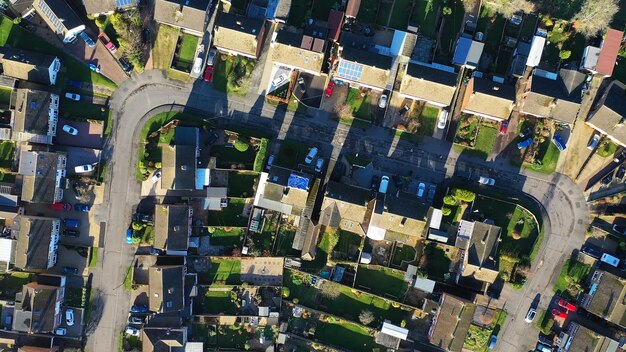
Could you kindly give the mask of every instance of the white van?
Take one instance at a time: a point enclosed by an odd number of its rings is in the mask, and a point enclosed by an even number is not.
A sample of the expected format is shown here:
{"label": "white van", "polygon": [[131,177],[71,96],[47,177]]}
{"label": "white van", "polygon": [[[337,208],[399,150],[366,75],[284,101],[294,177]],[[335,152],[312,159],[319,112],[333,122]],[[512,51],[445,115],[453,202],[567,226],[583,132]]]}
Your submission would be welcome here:
{"label": "white van", "polygon": [[617,268],[619,264],[619,259],[609,254],[605,253],[604,253],[600,259],[601,261],[610,265]]}
{"label": "white van", "polygon": [[197,57],[194,61],[193,69],[192,69],[195,74],[200,74],[202,70],[203,63],[203,59],[201,57]]}
{"label": "white van", "polygon": [[387,176],[382,176],[378,192],[384,194],[386,194],[388,187],[389,181],[389,177]]}

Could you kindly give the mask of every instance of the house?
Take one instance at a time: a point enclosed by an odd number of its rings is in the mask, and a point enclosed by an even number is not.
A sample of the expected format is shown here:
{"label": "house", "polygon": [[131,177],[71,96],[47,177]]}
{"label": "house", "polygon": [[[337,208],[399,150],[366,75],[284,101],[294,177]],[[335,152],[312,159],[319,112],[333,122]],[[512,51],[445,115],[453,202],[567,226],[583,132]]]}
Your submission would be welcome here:
{"label": "house", "polygon": [[265,37],[265,30],[264,21],[256,18],[249,18],[237,15],[225,13],[220,13],[213,30],[213,45],[220,51],[232,55],[247,57],[253,59],[257,59],[260,55]]}
{"label": "house", "polygon": [[[320,223],[325,226],[333,228],[337,228],[364,236],[366,235],[370,219],[371,213],[375,203],[371,190],[344,184],[333,181],[329,181],[326,188],[326,192],[321,207]],[[371,210],[368,217],[368,208]]]}
{"label": "house", "polygon": [[626,147],[626,126],[623,125],[626,118],[626,85],[614,80],[600,99],[597,104],[598,108],[590,113],[586,123],[593,128],[602,134],[606,134],[613,142]]}
{"label": "house", "polygon": [[341,29],[343,24],[344,18],[344,12],[338,11],[331,8],[329,15],[327,23],[328,29],[329,30],[328,35],[328,39],[336,43],[339,42],[339,38],[341,33]]}
{"label": "house", "polygon": [[11,117],[12,135],[11,139],[17,142],[26,142],[35,143],[52,144],[52,140],[56,135],[59,107],[59,95],[44,91],[25,88],[19,88],[13,91],[11,100],[15,105],[11,107]]}
{"label": "house", "polygon": [[625,301],[626,291],[626,280],[608,272],[601,270],[594,270],[589,281],[589,290],[582,297],[580,306],[589,312],[623,328],[626,328],[626,305]]}
{"label": "house", "polygon": [[185,265],[155,265],[149,268],[149,311],[160,313],[177,312],[183,310],[185,306],[184,285]]}
{"label": "house", "polygon": [[584,50],[580,66],[580,70],[585,70],[594,73],[602,74],[606,77],[610,77],[612,75],[616,62],[621,43],[624,35],[622,31],[608,28],[600,47],[591,46],[587,46]]}
{"label": "house", "polygon": [[466,67],[470,69],[476,69],[480,60],[484,47],[484,43],[476,41],[466,37],[461,36],[458,40],[456,46],[452,61],[453,64],[462,66]]}
{"label": "house", "polygon": [[175,190],[192,190],[196,189],[197,162],[199,139],[199,132],[198,128],[192,127],[176,127],[174,135],[174,140],[173,145],[166,145],[161,147],[162,151],[162,171],[161,188]]}
{"label": "house", "polygon": [[377,333],[375,338],[375,342],[383,346],[393,349],[398,349],[401,341],[407,340],[408,336],[409,330],[392,324],[387,320],[383,324],[381,330]]}
{"label": "house", "polygon": [[15,306],[13,314],[13,330],[28,333],[51,333],[60,325],[63,318],[61,306],[64,300],[66,280],[65,276],[47,275],[39,275],[30,283],[23,285],[22,291],[17,293],[15,299]]}
{"label": "house", "polygon": [[585,75],[577,70],[569,69],[560,69],[559,74],[555,80],[536,75],[531,76],[531,88],[524,98],[521,112],[525,114],[541,118],[550,118],[562,123],[573,124],[576,120],[582,99],[583,87],[585,80]]}
{"label": "house", "polygon": [[25,18],[31,15],[35,10],[33,6],[33,0],[8,0],[7,3],[9,12],[15,17]]}
{"label": "house", "polygon": [[66,155],[58,152],[29,151],[23,150],[20,155],[19,166],[18,172],[22,178],[21,200],[30,203],[45,203],[50,204],[60,202],[63,198],[63,190],[61,186],[66,174],[66,167],[67,159]]}
{"label": "house", "polygon": [[34,0],[34,5],[35,10],[51,30],[57,34],[63,41],[63,43],[70,43],[76,40],[79,34],[85,30],[85,26],[68,3],[64,0]]}
{"label": "house", "polygon": [[465,94],[462,103],[462,112],[467,114],[480,116],[486,118],[499,121],[508,119],[511,113],[515,103],[515,87],[498,83],[493,81],[476,77],[472,77],[468,82]]}
{"label": "house", "polygon": [[189,238],[191,234],[192,216],[192,210],[189,205],[155,205],[155,224],[154,228],[155,234],[154,247],[165,251],[169,254],[181,254],[185,255],[189,245]]}
{"label": "house", "polygon": [[481,282],[492,283],[497,279],[499,273],[497,252],[501,229],[500,227],[490,224],[476,221],[471,222],[463,220],[459,223],[455,246],[464,251],[457,275],[457,283],[461,278],[469,277]]}
{"label": "house", "polygon": [[0,47],[0,63],[3,75],[23,80],[49,85],[55,85],[61,66],[60,58],[35,52],[5,47]]}
{"label": "house", "polygon": [[475,309],[474,305],[449,294],[442,293],[439,303],[439,307],[432,321],[428,334],[429,343],[438,347],[446,351],[457,352],[461,351],[472,320]]}
{"label": "house", "polygon": [[292,0],[251,0],[248,4],[246,13],[246,17],[250,18],[265,19],[279,23],[286,23],[288,18]]}
{"label": "house", "polygon": [[82,0],[86,13],[90,16],[97,17],[101,15],[110,15],[117,11],[122,11],[136,7],[140,4],[138,0]]}
{"label": "house", "polygon": [[378,193],[378,194],[367,232],[367,237],[376,240],[384,240],[388,232],[404,234],[410,236],[420,237],[424,234],[426,215],[429,207],[418,201],[412,197],[403,195],[398,197]]}
{"label": "house", "polygon": [[207,20],[207,14],[210,6],[211,0],[196,0],[192,1],[184,0],[155,0],[154,11],[154,20],[159,23],[165,24],[173,27],[182,29],[185,32],[199,37],[203,36],[206,30]]}
{"label": "house", "polygon": [[300,33],[293,32],[283,28],[275,33],[275,39],[271,42],[272,53],[271,55],[274,65],[297,70],[319,76],[321,72],[324,61],[324,57],[326,45],[326,40]]}
{"label": "house", "polygon": [[26,271],[43,271],[51,268],[56,264],[57,260],[58,244],[60,236],[60,227],[61,223],[60,219],[35,216],[20,215],[13,220],[12,234],[17,240],[14,262],[15,268]]}
{"label": "house", "polygon": [[269,172],[261,174],[257,191],[254,202],[255,206],[279,212],[288,215],[301,216],[307,204],[307,200],[313,184],[313,176],[297,171],[281,167],[274,165]]}
{"label": "house", "polygon": [[147,326],[142,329],[142,351],[145,352],[176,351],[187,351],[186,346],[188,342],[188,335],[187,326],[173,327],[157,327]]}
{"label": "house", "polygon": [[406,66],[407,68],[402,80],[399,93],[403,97],[415,100],[423,101],[431,105],[439,107],[447,107],[451,104],[456,88],[457,74],[425,66],[420,64],[411,63]]}
{"label": "house", "polygon": [[335,70],[334,79],[346,82],[346,83],[378,91],[382,91],[386,88],[390,73],[393,61],[393,57],[373,53],[371,52],[346,46],[341,51],[338,59],[338,63]]}
{"label": "house", "polygon": [[567,352],[582,352],[586,351],[603,352],[614,352],[620,349],[620,343],[617,341],[595,332],[572,321],[570,321],[568,327],[559,334],[558,343],[558,351]]}

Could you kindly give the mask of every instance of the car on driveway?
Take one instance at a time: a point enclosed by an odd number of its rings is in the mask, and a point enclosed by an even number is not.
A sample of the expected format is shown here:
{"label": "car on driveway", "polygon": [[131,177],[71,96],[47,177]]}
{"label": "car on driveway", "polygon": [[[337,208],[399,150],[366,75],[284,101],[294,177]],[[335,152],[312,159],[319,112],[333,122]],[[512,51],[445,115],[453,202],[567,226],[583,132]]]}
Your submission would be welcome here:
{"label": "car on driveway", "polygon": [[98,73],[100,73],[101,68],[100,67],[100,66],[93,62],[89,62],[91,63],[88,63],[88,66],[91,71]]}
{"label": "car on driveway", "polygon": [[626,158],[626,150],[623,150],[616,155],[615,156],[613,160],[615,163],[619,163],[625,160]]}
{"label": "car on driveway", "polygon": [[87,164],[88,165],[83,165],[75,166],[74,170],[75,170],[76,173],[86,173],[91,172],[94,170],[93,165]]}
{"label": "car on driveway", "polygon": [[82,196],[82,194],[78,186],[77,182],[73,182],[75,183],[72,183],[72,190],[76,199],[80,199]]}
{"label": "car on driveway", "polygon": [[623,165],[621,165],[618,169],[617,174],[616,172],[616,177],[618,180],[622,180],[626,174],[626,167]]}
{"label": "car on driveway", "polygon": [[581,251],[582,253],[594,258],[598,259],[602,256],[603,252],[598,248],[592,245],[587,244],[582,246]]}
{"label": "car on driveway", "polygon": [[530,146],[534,143],[534,139],[533,138],[529,138],[525,140],[518,143],[517,146],[518,149],[522,149]]}
{"label": "car on driveway", "polygon": [[148,311],[148,307],[145,305],[133,305],[130,310],[130,312],[135,313],[147,313]]}
{"label": "car on driveway", "polygon": [[117,51],[117,47],[113,44],[107,35],[103,32],[98,35],[98,38],[105,46],[111,53],[115,53]]}
{"label": "car on driveway", "polygon": [[491,185],[491,186],[495,185],[495,179],[481,176],[480,177],[478,182],[481,184],[486,185]]}
{"label": "car on driveway", "polygon": [[434,199],[436,191],[436,185],[432,184],[430,184],[428,188],[428,192],[427,201],[428,203],[432,203]]}
{"label": "car on driveway", "polygon": [[612,230],[617,233],[621,235],[626,235],[626,226],[616,224],[612,226]]}
{"label": "car on driveway", "polygon": [[128,321],[130,324],[141,324],[143,323],[143,319],[139,317],[130,315]]}
{"label": "car on driveway", "polygon": [[72,209],[72,208],[71,204],[67,203],[55,203],[51,205],[51,207],[53,210],[62,211],[71,211]]}
{"label": "car on driveway", "polygon": [[488,346],[488,349],[491,350],[495,349],[497,342],[497,335],[491,335]]}
{"label": "car on driveway", "polygon": [[534,320],[536,315],[536,311],[533,307],[529,308],[529,309],[525,318],[525,321],[528,323],[532,323]]}
{"label": "car on driveway", "polygon": [[424,195],[426,191],[426,187],[425,183],[421,182],[418,184],[417,197],[422,198]]}
{"label": "car on driveway", "polygon": [[89,212],[91,208],[91,205],[80,203],[76,203],[74,206],[74,210],[76,211],[85,212]]}
{"label": "car on driveway", "polygon": [[151,180],[153,183],[157,183],[161,178],[162,174],[162,172],[159,168],[153,175],[151,179]]}
{"label": "car on driveway", "polygon": [[151,33],[150,28],[147,27],[143,29],[142,36],[142,40],[144,44],[150,44],[151,42]]}
{"label": "car on driveway", "polygon": [[613,172],[610,172],[608,175],[601,179],[600,183],[602,184],[600,185],[606,186],[610,184],[612,182],[613,178]]}
{"label": "car on driveway", "polygon": [[59,328],[55,329],[54,333],[59,336],[63,336],[67,334],[67,329],[65,328]]}
{"label": "car on driveway", "polygon": [[133,230],[129,228],[126,232],[126,243],[130,244],[133,243]]}
{"label": "car on driveway", "polygon": [[305,158],[305,163],[308,164],[312,164],[310,163],[314,160],[318,153],[318,149],[315,147],[314,147],[310,149],[306,157]]}
{"label": "car on driveway", "polygon": [[548,346],[552,346],[554,343],[554,338],[548,335],[539,334],[538,337],[538,341],[543,344]]}
{"label": "car on driveway", "polygon": [[553,137],[552,141],[556,146],[559,151],[562,151],[566,149],[566,145],[562,138],[559,134],[555,134]]}
{"label": "car on driveway", "polygon": [[140,336],[140,330],[137,329],[133,327],[129,326],[127,326],[125,330],[125,333],[129,335],[137,337]]}
{"label": "car on driveway", "polygon": [[560,299],[557,303],[560,307],[564,308],[569,311],[575,312],[577,309],[577,307],[573,304],[564,299]]}
{"label": "car on driveway", "polygon": [[387,104],[388,97],[387,94],[382,94],[379,101],[378,107],[383,109],[386,108]]}
{"label": "car on driveway", "polygon": [[91,48],[95,47],[95,43],[84,31],[80,33],[80,36],[90,48]]}
{"label": "car on driveway", "polygon": [[77,275],[78,273],[78,269],[74,267],[64,266],[62,269],[62,273],[65,274],[70,274]]}
{"label": "car on driveway", "polygon": [[324,159],[320,158],[319,158],[316,163],[315,168],[315,172],[321,172],[324,164]]}
{"label": "car on driveway", "polygon": [[80,220],[76,219],[66,218],[68,219],[64,219],[64,226],[67,228],[79,228],[80,226]]}
{"label": "car on driveway", "polygon": [[335,83],[331,81],[330,81],[325,91],[325,97],[330,97],[332,96],[335,85]]}
{"label": "car on driveway", "polygon": [[437,128],[440,129],[445,129],[447,123],[448,111],[444,110],[441,110],[441,113],[440,111],[437,124]]}
{"label": "car on driveway", "polygon": [[567,311],[563,311],[558,309],[553,309],[552,312],[552,314],[555,319],[559,318],[562,319],[566,319],[568,315]]}
{"label": "car on driveway", "polygon": [[504,135],[507,133],[508,129],[509,121],[507,120],[503,120],[505,121],[502,121],[499,131],[499,134]]}
{"label": "car on driveway", "polygon": [[378,175],[373,175],[371,181],[371,189],[374,191],[376,191],[378,187],[380,179]]}
{"label": "car on driveway", "polygon": [[67,92],[65,95],[65,98],[70,99],[68,100],[80,101],[80,96],[79,94]]}
{"label": "car on driveway", "polygon": [[134,214],[133,215],[133,221],[138,222],[146,223],[150,223],[153,222],[153,216],[148,214],[136,213]]}
{"label": "car on driveway", "polygon": [[297,82],[298,84],[299,89],[302,95],[306,93],[306,85],[303,77],[299,77]]}
{"label": "car on driveway", "polygon": [[277,87],[287,80],[287,75],[286,73],[282,73],[278,75],[280,76],[275,77],[273,81],[272,80],[272,85],[275,87]]}
{"label": "car on driveway", "polygon": [[597,146],[600,140],[600,136],[598,133],[594,133],[594,134],[590,140],[587,147],[590,150],[594,150]]}
{"label": "car on driveway", "polygon": [[203,78],[205,82],[210,83],[212,80],[214,70],[213,66],[211,66],[207,65],[204,72]]}
{"label": "car on driveway", "polygon": [[69,326],[73,326],[74,324],[74,312],[72,308],[67,308],[65,313],[66,323]]}
{"label": "car on driveway", "polygon": [[77,135],[79,131],[74,127],[70,125],[65,124],[64,126],[63,124],[62,130],[67,133],[71,135],[76,136]]}
{"label": "car on driveway", "polygon": [[77,238],[81,235],[80,234],[79,230],[67,229],[66,228],[63,232],[63,235],[69,237]]}
{"label": "car on driveway", "polygon": [[131,73],[133,68],[131,64],[124,58],[120,58],[119,61],[120,65],[125,72],[127,73]]}
{"label": "car on driveway", "polygon": [[524,138],[531,135],[533,133],[533,129],[531,128],[526,128],[520,132],[519,135],[520,138]]}
{"label": "car on driveway", "polygon": [[268,157],[266,165],[266,170],[270,170],[274,162],[275,156],[276,155],[272,154]]}

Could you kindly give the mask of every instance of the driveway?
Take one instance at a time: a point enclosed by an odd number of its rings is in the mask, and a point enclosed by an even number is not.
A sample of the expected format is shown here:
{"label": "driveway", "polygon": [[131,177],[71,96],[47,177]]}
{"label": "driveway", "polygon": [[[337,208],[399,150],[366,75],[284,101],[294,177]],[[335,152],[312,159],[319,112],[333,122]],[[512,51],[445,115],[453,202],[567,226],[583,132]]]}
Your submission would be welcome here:
{"label": "driveway", "polygon": [[[103,142],[103,135],[104,123],[92,123],[85,121],[80,121],[59,119],[57,126],[57,135],[55,138],[55,144],[59,144],[67,146],[101,149],[102,148]],[[62,130],[63,125],[72,126],[78,130],[78,134],[74,136],[67,133]]]}
{"label": "driveway", "polygon": [[66,169],[68,175],[76,175],[75,168],[76,166],[85,165],[92,165],[100,162],[100,157],[101,151],[98,149],[94,149],[74,147],[62,146],[59,145],[54,148],[58,151],[65,152],[67,155],[67,160]]}

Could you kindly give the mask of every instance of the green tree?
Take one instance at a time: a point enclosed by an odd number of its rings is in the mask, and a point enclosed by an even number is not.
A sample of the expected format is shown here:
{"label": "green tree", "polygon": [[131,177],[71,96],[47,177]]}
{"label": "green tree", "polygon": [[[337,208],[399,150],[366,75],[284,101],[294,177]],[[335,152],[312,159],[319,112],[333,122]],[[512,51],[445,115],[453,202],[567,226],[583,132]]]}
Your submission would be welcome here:
{"label": "green tree", "polygon": [[289,298],[290,294],[290,289],[287,287],[283,287],[282,290],[282,297],[285,298]]}
{"label": "green tree", "polygon": [[364,325],[368,325],[374,321],[375,319],[374,314],[369,310],[362,310],[359,315],[359,321]]}
{"label": "green tree", "polygon": [[460,201],[468,203],[474,201],[476,196],[475,193],[472,192],[468,190],[462,189],[455,189],[454,194],[455,198],[459,200]]}
{"label": "green tree", "polygon": [[458,204],[458,203],[457,199],[454,196],[450,195],[446,195],[443,200],[444,204],[449,205],[453,205],[453,206]]}
{"label": "green tree", "polygon": [[99,29],[103,31],[105,28],[106,21],[106,17],[107,16],[101,15],[95,19],[95,23]]}
{"label": "green tree", "polygon": [[19,16],[13,19],[13,23],[17,25],[21,23],[22,19],[23,18]]}
{"label": "green tree", "polygon": [[445,207],[442,207],[441,212],[442,210],[442,215],[445,216],[449,216],[451,214],[452,210],[451,208],[447,207],[443,206]]}
{"label": "green tree", "polygon": [[452,10],[451,8],[446,6],[447,7],[444,7],[442,12],[444,16],[447,16],[452,14]]}
{"label": "green tree", "polygon": [[570,50],[561,50],[559,53],[559,55],[560,59],[565,60],[569,59],[570,58],[572,53],[571,52]]}
{"label": "green tree", "polygon": [[248,150],[250,146],[248,140],[242,137],[239,137],[234,143],[234,148],[240,152],[244,152]]}

